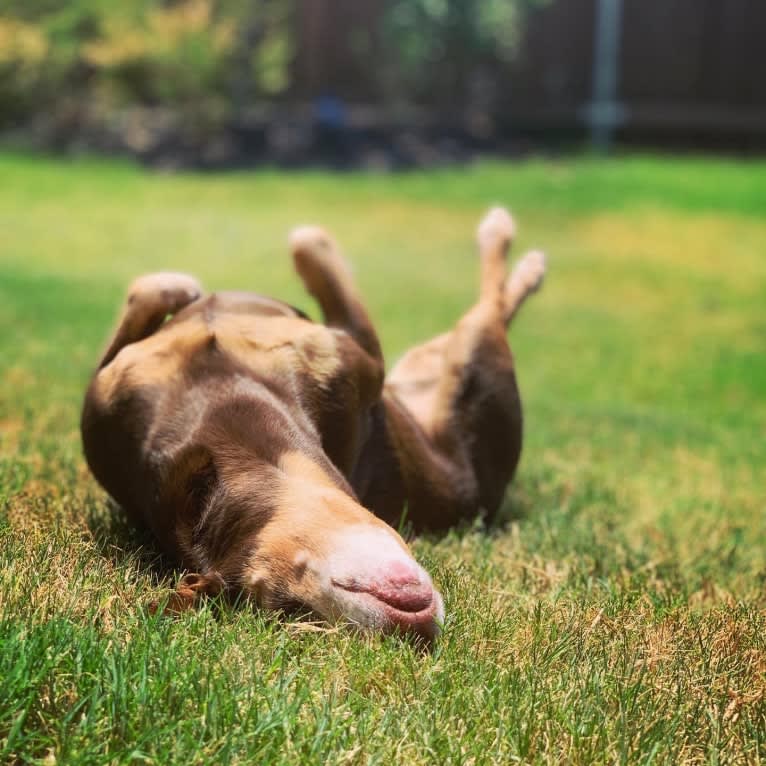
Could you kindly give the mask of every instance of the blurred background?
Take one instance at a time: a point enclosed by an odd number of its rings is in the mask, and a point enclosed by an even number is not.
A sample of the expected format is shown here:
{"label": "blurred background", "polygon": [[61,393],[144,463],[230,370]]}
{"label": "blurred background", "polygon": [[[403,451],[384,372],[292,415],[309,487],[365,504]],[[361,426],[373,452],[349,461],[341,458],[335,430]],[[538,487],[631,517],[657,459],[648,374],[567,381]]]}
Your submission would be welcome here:
{"label": "blurred background", "polygon": [[132,156],[160,167],[240,167],[261,165],[390,168],[432,166],[466,159],[480,153],[521,154],[542,148],[557,150],[590,144],[603,152],[618,144],[743,153],[766,149],[766,3],[762,0],[258,0],[1,0],[0,5],[0,140],[6,146],[72,152],[90,151]]}

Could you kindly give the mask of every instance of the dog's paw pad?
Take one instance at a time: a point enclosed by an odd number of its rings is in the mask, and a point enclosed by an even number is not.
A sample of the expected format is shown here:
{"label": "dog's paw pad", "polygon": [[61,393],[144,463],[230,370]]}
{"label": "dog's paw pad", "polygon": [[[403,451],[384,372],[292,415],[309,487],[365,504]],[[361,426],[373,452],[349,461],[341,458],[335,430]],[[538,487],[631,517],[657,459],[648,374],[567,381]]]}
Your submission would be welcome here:
{"label": "dog's paw pad", "polygon": [[294,228],[290,233],[288,239],[289,245],[292,251],[296,252],[304,250],[313,250],[330,251],[332,248],[332,240],[325,230],[318,226],[312,225],[305,225]]}
{"label": "dog's paw pad", "polygon": [[186,274],[174,272],[160,272],[143,276],[135,280],[131,286],[129,294],[129,301],[148,299],[153,303],[159,300],[168,313],[172,313],[187,305],[202,296],[202,289],[200,283],[193,277]]}
{"label": "dog's paw pad", "polygon": [[477,237],[480,247],[490,247],[499,242],[506,243],[512,239],[515,233],[515,226],[514,221],[509,212],[505,209],[501,207],[493,207],[485,216],[479,225],[477,232]]}
{"label": "dog's paw pad", "polygon": [[546,258],[544,252],[537,250],[533,250],[525,254],[514,267],[511,278],[514,282],[521,283],[526,291],[533,292],[541,286],[546,272]]}
{"label": "dog's paw pad", "polygon": [[301,226],[294,229],[289,236],[289,243],[293,256],[296,269],[312,293],[322,289],[328,278],[340,277],[346,279],[350,278],[350,269],[346,261],[341,254],[333,238],[325,230],[318,226]]}

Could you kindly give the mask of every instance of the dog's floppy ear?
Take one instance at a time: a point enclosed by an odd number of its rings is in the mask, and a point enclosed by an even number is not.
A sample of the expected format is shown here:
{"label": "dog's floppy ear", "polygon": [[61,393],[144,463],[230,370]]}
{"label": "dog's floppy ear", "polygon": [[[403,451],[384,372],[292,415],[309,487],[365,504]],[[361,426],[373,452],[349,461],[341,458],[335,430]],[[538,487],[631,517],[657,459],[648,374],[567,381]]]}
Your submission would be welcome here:
{"label": "dog's floppy ear", "polygon": [[[178,551],[180,560],[192,569],[196,566],[204,567],[203,562],[198,561],[194,551],[194,534],[203,517],[211,496],[217,490],[218,476],[212,454],[208,448],[202,445],[187,445],[174,457],[163,478],[162,506],[173,511],[162,517],[163,532],[167,539]],[[181,578],[165,604],[155,600],[148,608],[154,615],[160,608],[163,614],[178,614],[196,606],[201,597],[218,595],[224,590],[225,584],[222,577],[215,571],[203,571],[203,573],[188,573]]]}
{"label": "dog's floppy ear", "polygon": [[207,447],[200,445],[188,445],[175,458],[163,482],[163,505],[174,510],[175,523],[183,527],[192,526],[197,522],[218,482],[218,475],[212,454]]}
{"label": "dog's floppy ear", "polygon": [[181,468],[183,475],[180,485],[184,498],[186,510],[190,517],[197,518],[204,508],[211,494],[217,486],[218,476],[215,464],[211,453],[204,447],[194,448],[190,455],[184,457],[184,464]]}

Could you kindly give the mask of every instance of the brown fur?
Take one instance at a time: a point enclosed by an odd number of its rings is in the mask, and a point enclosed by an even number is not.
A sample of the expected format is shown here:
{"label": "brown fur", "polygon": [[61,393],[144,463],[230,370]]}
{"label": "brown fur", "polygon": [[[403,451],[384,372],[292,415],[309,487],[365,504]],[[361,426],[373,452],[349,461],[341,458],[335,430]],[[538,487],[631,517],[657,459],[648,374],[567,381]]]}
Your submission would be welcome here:
{"label": "brown fur", "polygon": [[478,303],[449,332],[408,352],[383,384],[383,356],[377,335],[335,244],[321,229],[300,229],[291,238],[296,269],[321,306],[325,324],[316,324],[285,303],[247,293],[221,293],[205,296],[194,278],[178,274],[146,275],[132,285],[121,320],[87,392],[81,421],[86,458],[95,476],[135,522],[149,527],[167,552],[195,574],[182,581],[169,607],[177,611],[194,602],[199,594],[244,588],[272,608],[298,598],[310,603],[315,584],[303,572],[299,550],[321,555],[330,532],[356,524],[379,525],[367,512],[396,525],[406,504],[408,520],[418,529],[438,529],[498,508],[519,459],[523,418],[506,333],[507,322],[542,276],[542,267],[506,278],[505,256],[512,232],[507,215],[493,210],[479,231],[483,279]]}

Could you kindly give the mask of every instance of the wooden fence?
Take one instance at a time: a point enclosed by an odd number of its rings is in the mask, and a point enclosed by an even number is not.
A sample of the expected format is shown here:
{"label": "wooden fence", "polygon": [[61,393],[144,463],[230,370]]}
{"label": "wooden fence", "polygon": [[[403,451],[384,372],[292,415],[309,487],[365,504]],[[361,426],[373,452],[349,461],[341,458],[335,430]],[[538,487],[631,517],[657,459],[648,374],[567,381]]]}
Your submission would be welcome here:
{"label": "wooden fence", "polygon": [[[581,131],[594,128],[601,119],[621,137],[693,144],[714,141],[736,146],[766,145],[766,0],[556,0],[530,13],[515,63],[494,73],[494,115],[502,129],[537,131]],[[303,0],[298,18],[298,54],[293,71],[294,92],[304,98],[325,91],[356,102],[379,103],[383,91],[375,64],[381,55],[379,28],[386,0]],[[609,4],[617,15],[611,64],[613,87],[605,105],[593,87],[604,62],[597,59],[602,33],[599,16]],[[470,106],[455,103],[456,113]]]}

